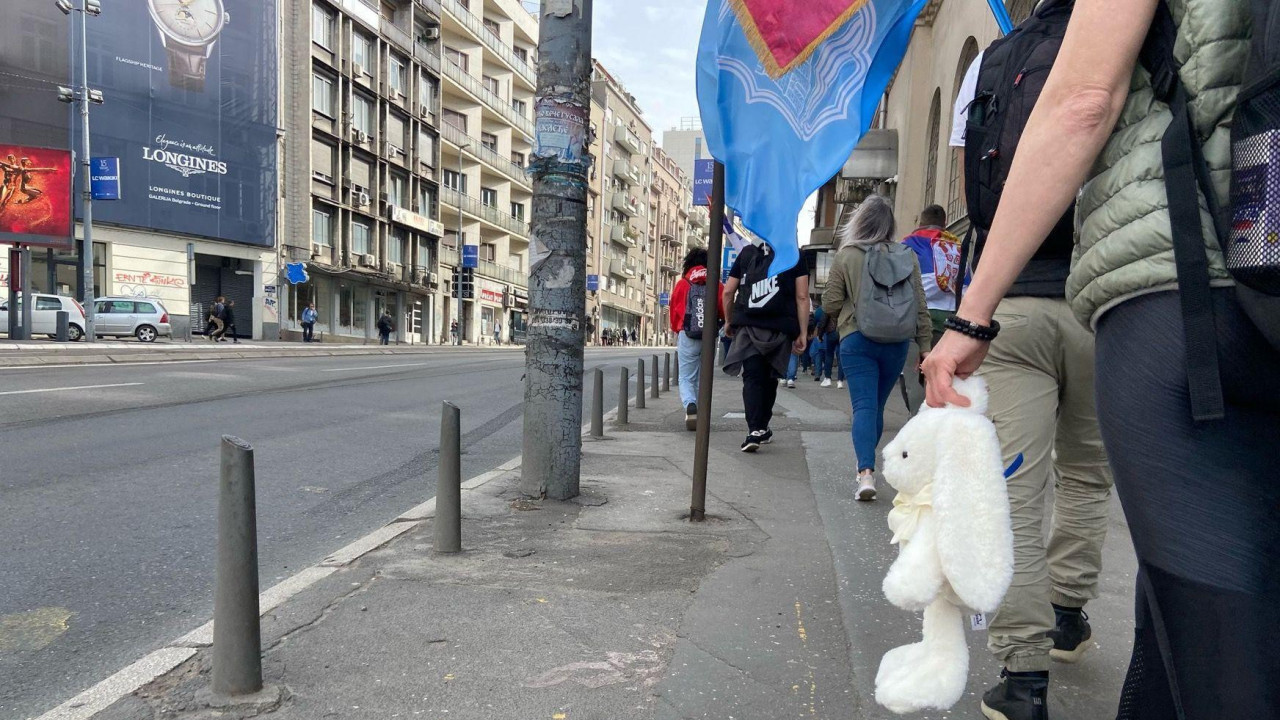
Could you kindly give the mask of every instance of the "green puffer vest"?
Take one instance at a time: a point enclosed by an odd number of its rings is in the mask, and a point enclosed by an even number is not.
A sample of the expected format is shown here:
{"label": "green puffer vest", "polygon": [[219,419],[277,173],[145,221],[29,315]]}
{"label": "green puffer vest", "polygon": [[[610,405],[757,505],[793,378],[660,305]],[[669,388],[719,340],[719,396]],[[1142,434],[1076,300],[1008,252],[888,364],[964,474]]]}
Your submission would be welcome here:
{"label": "green puffer vest", "polygon": [[[1160,143],[1172,117],[1166,105],[1153,98],[1149,74],[1140,65],[1135,71],[1125,106],[1112,134],[1095,164],[1092,178],[1084,188],[1077,206],[1080,225],[1072,270],[1067,283],[1067,298],[1080,321],[1092,327],[1107,309],[1138,294],[1175,288],[1177,280]],[[1181,67],[1180,76],[1221,204],[1226,204],[1230,178],[1230,125],[1248,51],[1251,29],[1248,0],[1167,0],[1179,29],[1175,54]],[[1201,198],[1202,222],[1213,284],[1231,284],[1210,217]]]}

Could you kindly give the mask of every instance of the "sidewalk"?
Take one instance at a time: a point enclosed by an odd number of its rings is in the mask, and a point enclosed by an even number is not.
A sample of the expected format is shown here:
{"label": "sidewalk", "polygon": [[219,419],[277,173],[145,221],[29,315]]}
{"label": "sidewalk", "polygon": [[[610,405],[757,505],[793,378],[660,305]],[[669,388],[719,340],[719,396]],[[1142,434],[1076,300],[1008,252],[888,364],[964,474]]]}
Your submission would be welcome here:
{"label": "sidewalk", "polygon": [[313,357],[336,357],[395,354],[417,354],[456,350],[494,351],[501,350],[523,350],[523,346],[472,346],[408,345],[404,344],[383,346],[375,343],[359,345],[242,340],[238,343],[212,343],[202,338],[194,343],[170,342],[142,343],[130,340],[100,340],[94,343],[57,343],[49,341],[0,341],[0,368],[76,364],[109,364],[203,360]]}
{"label": "sidewalk", "polygon": [[[738,453],[744,421],[723,416],[742,411],[738,381],[718,373],[706,523],[691,524],[683,517],[688,511],[694,435],[683,430],[675,388],[601,441],[584,441],[582,497],[567,503],[524,500],[517,492],[518,470],[479,478],[464,495],[464,552],[456,557],[432,554],[432,524],[410,513],[387,529],[367,555],[336,557],[302,573],[322,578],[263,616],[265,679],[284,688],[283,700],[269,716],[289,719],[344,718],[608,719],[617,718],[890,718],[873,700],[874,671],[884,651],[916,637],[920,618],[887,605],[878,586],[893,555],[884,519],[891,502],[855,503],[849,481],[848,394],[804,380],[797,390],[780,390],[775,442],[754,456]],[[1104,598],[1090,606],[1101,648],[1075,668],[1055,668],[1051,707],[1055,720],[1088,720],[1113,716],[1128,654],[1133,559],[1126,533],[1118,521],[1108,542]],[[209,651],[206,646],[178,668],[96,715],[102,720],[249,716],[201,710],[193,698],[208,682]],[[950,712],[917,717],[980,718],[976,698],[998,674],[980,632],[973,632],[970,694]],[[895,395],[888,424],[892,433],[906,417]],[[208,642],[207,626],[189,637],[198,645]]]}

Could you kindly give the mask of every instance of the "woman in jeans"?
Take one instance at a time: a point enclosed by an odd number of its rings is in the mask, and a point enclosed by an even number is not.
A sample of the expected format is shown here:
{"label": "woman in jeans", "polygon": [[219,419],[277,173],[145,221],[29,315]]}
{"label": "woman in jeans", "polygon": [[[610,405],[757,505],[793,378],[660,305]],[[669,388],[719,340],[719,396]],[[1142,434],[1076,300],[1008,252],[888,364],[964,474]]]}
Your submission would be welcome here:
{"label": "woman in jeans", "polygon": [[[1160,2],[1167,2],[1177,27],[1178,73],[1220,206],[1228,202],[1231,131],[1250,41],[1250,3],[1246,0],[1077,0],[1061,50],[1022,136],[980,263],[956,317],[988,335],[998,303],[1028,259],[1083,186],[1077,206],[1080,229],[1067,294],[1077,317],[1096,331],[1096,393],[1100,427],[1139,562],[1134,653],[1120,703],[1119,719],[1280,718],[1280,611],[1280,479],[1274,443],[1280,435],[1280,354],[1246,315],[1223,262],[1210,215],[1199,212],[1212,282],[1212,319],[1202,319],[1215,337],[1225,417],[1199,422],[1193,421],[1185,336],[1160,141],[1172,119],[1167,104],[1153,98],[1150,74],[1136,62]],[[924,364],[929,405],[966,404],[951,387],[952,378],[975,373],[987,352],[988,343],[952,329]]]}
{"label": "woman in jeans", "polygon": [[840,366],[847,380],[853,411],[852,433],[858,468],[859,485],[855,496],[860,501],[872,501],[876,495],[874,472],[876,465],[876,449],[884,430],[883,408],[906,362],[910,340],[891,343],[874,342],[858,331],[858,302],[867,251],[881,244],[889,246],[891,252],[901,252],[911,256],[917,318],[915,335],[923,357],[929,353],[932,333],[918,262],[910,249],[891,240],[895,225],[892,207],[885,197],[871,195],[861,204],[848,222],[840,228],[841,249],[833,261],[827,285],[822,297],[823,310],[829,316],[838,318]]}

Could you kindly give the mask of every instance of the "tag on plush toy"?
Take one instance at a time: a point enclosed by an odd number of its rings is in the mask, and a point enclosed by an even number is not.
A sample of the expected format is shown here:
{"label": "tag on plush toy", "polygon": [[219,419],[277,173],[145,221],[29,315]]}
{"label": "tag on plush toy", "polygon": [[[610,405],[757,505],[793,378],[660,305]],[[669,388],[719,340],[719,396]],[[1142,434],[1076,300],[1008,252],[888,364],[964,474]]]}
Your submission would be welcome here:
{"label": "tag on plush toy", "polygon": [[970,616],[971,629],[975,631],[984,630],[988,629],[988,621],[985,613],[975,613]]}

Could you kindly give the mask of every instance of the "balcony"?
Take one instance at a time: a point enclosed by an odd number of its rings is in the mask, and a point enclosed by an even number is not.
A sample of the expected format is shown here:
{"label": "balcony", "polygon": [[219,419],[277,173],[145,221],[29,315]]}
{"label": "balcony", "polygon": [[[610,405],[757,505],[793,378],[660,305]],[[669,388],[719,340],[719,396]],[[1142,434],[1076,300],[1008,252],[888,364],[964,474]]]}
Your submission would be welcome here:
{"label": "balcony", "polygon": [[706,207],[697,207],[691,214],[690,221],[694,226],[705,230],[709,228],[709,219]]}
{"label": "balcony", "polygon": [[613,194],[612,204],[612,208],[627,215],[629,217],[636,217],[640,212],[640,208],[639,203],[626,192],[617,192]]}
{"label": "balcony", "polygon": [[615,129],[614,142],[622,147],[631,153],[640,153],[642,150],[642,143],[638,135],[625,126],[619,125]]}
{"label": "balcony", "polygon": [[514,50],[485,26],[482,19],[471,13],[469,9],[456,0],[441,0],[441,4],[445,11],[465,27],[492,52],[500,58],[523,80],[531,87],[536,87],[536,72],[526,62],[515,55]]}
{"label": "balcony", "polygon": [[639,232],[624,224],[618,224],[612,226],[610,233],[610,240],[621,245],[632,247],[638,247]]}
{"label": "balcony", "polygon": [[613,175],[617,178],[622,180],[633,186],[642,184],[642,176],[639,170],[629,161],[625,159],[616,159],[613,165]]}
{"label": "balcony", "polygon": [[524,288],[528,288],[528,276],[524,271],[485,260],[479,260],[477,274],[484,277]]}
{"label": "balcony", "polygon": [[634,263],[630,264],[621,259],[615,258],[609,262],[609,271],[612,276],[623,278],[634,278],[636,275],[636,266]]}
{"label": "balcony", "polygon": [[439,200],[441,204],[460,209],[464,212],[507,232],[527,238],[529,234],[529,224],[520,219],[503,212],[493,207],[485,205],[471,196],[461,194],[451,188],[441,188]]}
{"label": "balcony", "polygon": [[522,132],[529,140],[533,140],[534,130],[534,123],[516,111],[509,102],[504,100],[482,84],[479,80],[472,76],[450,60],[440,64],[443,75],[484,103],[514,127]]}
{"label": "balcony", "polygon": [[439,0],[417,0],[418,4],[437,17],[439,17],[441,10],[441,4]]}
{"label": "balcony", "polygon": [[467,151],[480,161],[485,163],[503,175],[527,188],[531,188],[531,181],[525,168],[515,164],[499,153],[484,145],[480,139],[471,136],[447,121],[439,126],[441,138],[456,147],[461,147],[468,144]]}

